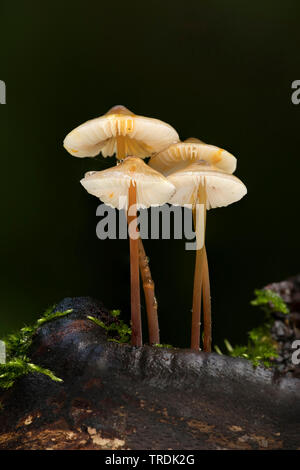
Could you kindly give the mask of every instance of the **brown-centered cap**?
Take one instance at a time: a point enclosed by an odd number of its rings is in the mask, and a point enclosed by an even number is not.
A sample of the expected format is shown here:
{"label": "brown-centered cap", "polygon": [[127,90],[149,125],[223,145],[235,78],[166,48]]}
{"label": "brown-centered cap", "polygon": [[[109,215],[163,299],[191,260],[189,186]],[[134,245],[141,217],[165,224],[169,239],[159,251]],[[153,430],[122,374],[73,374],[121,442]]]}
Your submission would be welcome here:
{"label": "brown-centered cap", "polygon": [[124,137],[124,156],[133,155],[144,158],[158,152],[179,140],[179,136],[173,127],[166,123],[157,119],[146,117],[136,115],[125,107],[120,105],[112,108],[103,116],[88,121],[71,131],[66,137],[64,141],[64,146],[68,152],[74,156],[81,157],[93,157],[97,155],[101,152],[104,157],[111,156],[117,152],[117,137]]}
{"label": "brown-centered cap", "polygon": [[175,191],[174,185],[162,175],[145,164],[140,158],[134,157],[128,157],[117,165],[104,171],[88,172],[80,182],[88,192],[102,200],[105,204],[118,209],[128,209],[128,194],[130,183],[136,184],[137,198],[137,208],[144,208],[162,205],[167,202]]}
{"label": "brown-centered cap", "polygon": [[201,184],[206,188],[206,209],[227,206],[241,199],[247,192],[246,186],[236,177],[221,170],[216,167],[205,162],[195,162],[169,175],[167,179],[175,186],[176,191],[168,202],[175,205],[196,204],[199,186]]}
{"label": "brown-centered cap", "polygon": [[213,165],[222,170],[228,173],[233,173],[236,168],[236,158],[227,151],[212,145],[206,144],[195,138],[190,138],[185,141],[173,144],[150,159],[149,166],[166,175],[183,168],[188,164],[201,160]]}

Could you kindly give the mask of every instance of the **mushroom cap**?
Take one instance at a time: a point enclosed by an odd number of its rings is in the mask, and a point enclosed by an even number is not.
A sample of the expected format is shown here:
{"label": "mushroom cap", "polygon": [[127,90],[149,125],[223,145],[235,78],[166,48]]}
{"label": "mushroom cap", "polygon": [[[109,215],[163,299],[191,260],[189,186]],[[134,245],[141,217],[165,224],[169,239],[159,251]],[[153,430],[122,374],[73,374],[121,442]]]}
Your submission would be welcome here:
{"label": "mushroom cap", "polygon": [[158,152],[179,140],[179,136],[173,127],[166,123],[157,119],[140,116],[136,115],[123,106],[115,106],[108,111],[105,115],[88,121],[71,131],[66,137],[63,144],[66,149],[71,155],[79,157],[93,157],[97,155],[101,152],[104,157],[111,156],[116,153],[117,147],[116,136],[125,136],[125,155],[136,155],[137,157],[144,158]]}
{"label": "mushroom cap", "polygon": [[157,206],[165,204],[170,198],[175,191],[174,185],[162,175],[145,164],[140,158],[134,157],[128,157],[117,165],[104,171],[88,172],[80,182],[88,192],[102,200],[105,204],[118,209],[127,209],[128,205],[128,197],[129,187],[132,182],[136,185],[137,195],[137,208],[146,208],[152,206]]}
{"label": "mushroom cap", "polygon": [[207,163],[199,162],[195,162],[178,171],[172,173],[167,179],[177,188],[175,193],[168,202],[175,205],[195,204],[198,192],[199,184],[205,184],[206,192],[206,209],[226,206],[239,200],[247,193],[247,188],[238,178],[219,169],[214,166]]}
{"label": "mushroom cap", "polygon": [[190,138],[182,142],[176,143],[152,157],[149,163],[150,166],[163,174],[168,175],[172,172],[180,169],[193,162],[202,160],[207,162],[228,173],[233,173],[236,168],[236,158],[227,151],[212,145],[206,144],[195,138]]}

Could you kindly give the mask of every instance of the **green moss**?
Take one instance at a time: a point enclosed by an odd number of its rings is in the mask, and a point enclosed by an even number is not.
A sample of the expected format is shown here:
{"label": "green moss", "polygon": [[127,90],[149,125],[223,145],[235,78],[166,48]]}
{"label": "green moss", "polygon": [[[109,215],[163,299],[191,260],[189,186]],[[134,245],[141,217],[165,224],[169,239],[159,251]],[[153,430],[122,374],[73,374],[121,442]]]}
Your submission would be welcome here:
{"label": "green moss", "polygon": [[[262,363],[266,367],[270,367],[272,364],[271,360],[278,356],[276,346],[273,341],[269,332],[270,330],[270,326],[266,324],[252,330],[248,334],[248,343],[245,345],[238,345],[233,347],[226,338],[224,342],[228,355],[235,357],[242,357],[251,361],[255,367]],[[215,350],[218,354],[222,354],[222,352],[218,346],[215,346]]]}
{"label": "green moss", "polygon": [[217,354],[222,355],[224,354],[222,352],[218,345],[215,345],[214,348],[217,353]]}
{"label": "green moss", "polygon": [[121,311],[116,309],[115,310],[111,310],[110,312],[113,317],[119,317],[121,313]]}
{"label": "green moss", "polygon": [[[272,338],[270,332],[274,321],[272,313],[276,312],[280,312],[284,314],[288,314],[289,310],[283,299],[275,292],[269,289],[264,289],[260,290],[255,290],[255,299],[251,301],[251,305],[260,307],[264,313],[264,324],[248,332],[248,343],[245,345],[232,346],[227,339],[223,340],[228,354],[233,357],[242,357],[251,361],[254,366],[262,364],[266,367],[270,367],[274,358],[278,357],[276,344]],[[217,345],[214,348],[218,354],[222,354],[221,350]]]}
{"label": "green moss", "polygon": [[[105,330],[108,334],[108,341],[120,343],[129,343],[131,338],[131,328],[124,322],[117,317],[119,317],[121,312],[120,310],[112,310],[110,312],[112,316],[118,318],[118,320],[117,322],[114,322],[109,325],[107,325],[102,321],[92,316],[86,316],[89,320],[94,322],[97,325]],[[153,347],[164,348],[173,348],[173,346],[169,344],[154,344]],[[113,336],[110,335],[113,334]]]}
{"label": "green moss", "polygon": [[280,295],[269,289],[265,289],[259,290],[258,289],[254,291],[256,298],[251,301],[251,305],[261,307],[264,312],[268,315],[275,311],[280,312],[284,314],[289,314],[289,310],[286,304]]}
{"label": "green moss", "polygon": [[106,330],[107,330],[107,326],[103,322],[96,318],[91,316],[87,316],[88,319],[92,321],[97,325],[100,327],[105,329]]}
{"label": "green moss", "polygon": [[31,363],[29,357],[24,357],[22,358],[15,358],[9,361],[5,364],[0,364],[0,387],[6,389],[11,387],[14,383],[16,379],[24,375],[35,372],[43,374],[48,376],[53,380],[59,382],[63,380],[57,377],[49,370],[41,367],[35,364]]}
{"label": "green moss", "polygon": [[62,380],[54,375],[50,370],[43,368],[37,364],[33,364],[28,356],[28,352],[31,345],[33,336],[39,327],[48,322],[66,315],[72,312],[72,310],[68,310],[63,312],[57,312],[53,313],[53,307],[50,307],[36,322],[33,326],[25,326],[18,332],[9,335],[2,339],[6,346],[6,364],[0,364],[0,388],[6,389],[11,387],[14,383],[16,379],[24,375],[35,372],[43,374],[58,382],[62,382]]}
{"label": "green moss", "polygon": [[118,320],[108,325],[107,325],[102,321],[92,316],[87,316],[88,319],[106,331],[108,335],[108,341],[120,343],[129,343],[131,335],[131,329],[124,321],[119,319],[120,314],[120,310],[113,310],[109,313]]}

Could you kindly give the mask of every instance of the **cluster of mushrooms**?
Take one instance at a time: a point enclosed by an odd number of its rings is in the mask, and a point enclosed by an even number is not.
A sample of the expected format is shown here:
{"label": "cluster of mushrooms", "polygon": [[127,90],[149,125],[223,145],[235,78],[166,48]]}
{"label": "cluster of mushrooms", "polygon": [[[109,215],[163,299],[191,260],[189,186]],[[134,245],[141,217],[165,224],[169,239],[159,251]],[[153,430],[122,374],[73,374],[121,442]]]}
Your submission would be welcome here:
{"label": "cluster of mushrooms", "polygon": [[[182,206],[192,206],[197,245],[194,278],[191,335],[191,349],[200,351],[200,337],[201,311],[203,306],[203,351],[211,352],[211,307],[209,273],[205,242],[206,210],[228,205],[241,199],[247,192],[245,185],[233,173],[236,168],[236,158],[228,152],[215,146],[206,144],[194,137],[181,142],[175,129],[166,123],[156,119],[136,115],[123,106],[115,106],[102,116],[88,121],[71,131],[64,140],[64,146],[71,155],[78,157],[94,157],[101,153],[104,158],[116,155],[117,165],[103,171],[94,171],[86,173],[81,183],[87,191],[111,207],[126,210],[129,229],[130,259],[132,346],[142,346],[142,331],[140,297],[140,272],[142,279],[145,297],[150,344],[160,344],[157,304],[149,264],[138,229],[137,210],[167,203]],[[147,157],[151,157],[147,165],[143,160]]]}

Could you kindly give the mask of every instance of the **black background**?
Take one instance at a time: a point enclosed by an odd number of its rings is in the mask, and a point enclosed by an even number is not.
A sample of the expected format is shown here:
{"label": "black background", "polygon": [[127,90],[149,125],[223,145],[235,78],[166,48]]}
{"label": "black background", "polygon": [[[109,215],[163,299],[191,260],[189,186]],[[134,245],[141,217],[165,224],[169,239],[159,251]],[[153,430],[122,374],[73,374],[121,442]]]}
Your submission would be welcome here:
{"label": "black background", "polygon": [[[296,273],[299,269],[299,228],[298,224],[300,107],[291,103],[291,82],[300,78],[299,33],[300,5],[298,1],[191,1],[71,2],[17,2],[5,0],[1,4],[0,53],[0,78],[7,84],[7,104],[0,107],[1,143],[1,256],[0,335],[34,320],[42,310],[66,296],[91,295],[101,298],[109,308],[121,308],[125,319],[129,318],[129,262],[127,241],[99,241],[95,236],[97,199],[87,194],[79,183],[85,171],[104,168],[112,164],[115,159],[75,159],[62,148],[63,137],[73,128],[86,120],[102,114],[115,104],[124,104],[136,113],[162,119],[175,127],[182,139],[193,136],[228,150],[238,157],[237,174],[248,186],[248,195],[237,204],[208,212],[207,243],[213,296],[214,342],[220,345],[226,336],[232,343],[245,341],[247,330],[260,322],[261,314],[249,305],[254,288]],[[185,251],[183,240],[145,241],[157,287],[162,341],[181,346],[188,346],[192,296],[194,253]]]}

